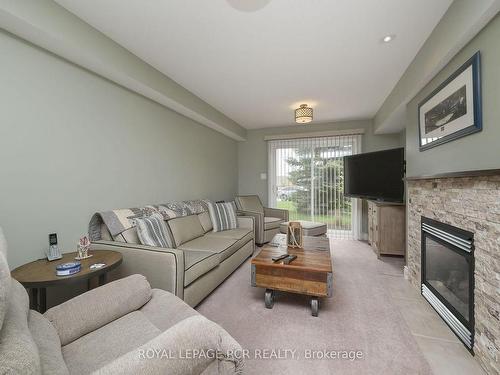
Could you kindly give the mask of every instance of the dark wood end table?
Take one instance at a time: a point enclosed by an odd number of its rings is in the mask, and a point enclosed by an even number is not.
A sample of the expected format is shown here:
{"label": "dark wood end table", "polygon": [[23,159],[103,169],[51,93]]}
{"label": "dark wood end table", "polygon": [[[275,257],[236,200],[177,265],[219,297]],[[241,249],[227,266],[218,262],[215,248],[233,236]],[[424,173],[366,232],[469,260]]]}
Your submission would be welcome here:
{"label": "dark wood end table", "polygon": [[[49,262],[47,259],[41,259],[28,263],[17,268],[11,272],[11,276],[22,284],[26,288],[30,289],[30,308],[38,311],[42,313],[46,312],[46,288],[52,286],[66,285],[87,280],[87,289],[90,289],[90,280],[97,276],[99,287],[107,282],[107,273],[119,266],[122,262],[122,253],[108,250],[93,250],[88,253],[94,256],[83,260],[78,260],[81,264],[81,271],[75,274],[67,276],[56,276],[56,266],[63,263],[75,262],[76,252],[69,253],[65,253],[61,259]],[[90,269],[90,265],[96,263],[105,263],[104,267],[97,269]]]}

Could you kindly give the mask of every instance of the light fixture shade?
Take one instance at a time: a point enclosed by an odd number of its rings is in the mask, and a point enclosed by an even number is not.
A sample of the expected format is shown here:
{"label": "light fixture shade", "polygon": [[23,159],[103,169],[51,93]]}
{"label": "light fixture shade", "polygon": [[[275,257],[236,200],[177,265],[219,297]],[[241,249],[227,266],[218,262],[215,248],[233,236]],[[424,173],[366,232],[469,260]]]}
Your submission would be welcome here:
{"label": "light fixture shade", "polygon": [[313,119],[313,110],[312,108],[307,106],[307,104],[301,104],[300,107],[295,110],[295,122],[298,123],[308,123],[312,121]]}

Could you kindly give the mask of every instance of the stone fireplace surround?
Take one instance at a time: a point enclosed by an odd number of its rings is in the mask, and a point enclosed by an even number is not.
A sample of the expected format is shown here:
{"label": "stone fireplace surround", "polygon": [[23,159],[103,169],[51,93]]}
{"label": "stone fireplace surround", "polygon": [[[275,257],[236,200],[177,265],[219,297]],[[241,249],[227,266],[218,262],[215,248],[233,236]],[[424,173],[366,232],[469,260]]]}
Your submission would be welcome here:
{"label": "stone fireplace surround", "polygon": [[491,374],[500,373],[500,170],[487,170],[435,176],[407,178],[408,227],[407,232],[407,259],[408,275],[411,283],[420,291],[421,285],[421,215],[470,231],[474,233],[475,249],[475,286],[474,290],[475,310],[475,336],[474,351],[475,357],[486,371]]}

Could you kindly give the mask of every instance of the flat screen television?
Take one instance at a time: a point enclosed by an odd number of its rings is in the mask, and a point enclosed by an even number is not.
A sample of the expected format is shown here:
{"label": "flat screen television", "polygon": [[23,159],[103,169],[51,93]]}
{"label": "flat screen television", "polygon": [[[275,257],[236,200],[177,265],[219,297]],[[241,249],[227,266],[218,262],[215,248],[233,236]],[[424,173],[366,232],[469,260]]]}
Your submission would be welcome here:
{"label": "flat screen television", "polygon": [[348,197],[353,197],[392,202],[403,202],[404,196],[404,185],[403,181],[405,165],[404,164],[404,148],[399,148],[383,151],[352,155],[344,157],[344,195]]}

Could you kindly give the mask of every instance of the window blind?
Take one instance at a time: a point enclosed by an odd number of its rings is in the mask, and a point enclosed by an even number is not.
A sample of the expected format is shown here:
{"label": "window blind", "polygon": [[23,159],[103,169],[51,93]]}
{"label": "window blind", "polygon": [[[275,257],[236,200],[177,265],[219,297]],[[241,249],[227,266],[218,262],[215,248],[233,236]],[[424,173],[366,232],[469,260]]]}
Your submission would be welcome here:
{"label": "window blind", "polygon": [[306,220],[326,223],[328,228],[328,234],[336,238],[350,239],[358,236],[359,230],[357,201],[344,197],[343,186],[344,181],[343,156],[359,153],[361,144],[361,135],[341,135],[337,136],[274,140],[268,141],[269,169],[269,202],[271,206],[288,209],[290,213],[290,220]]}

